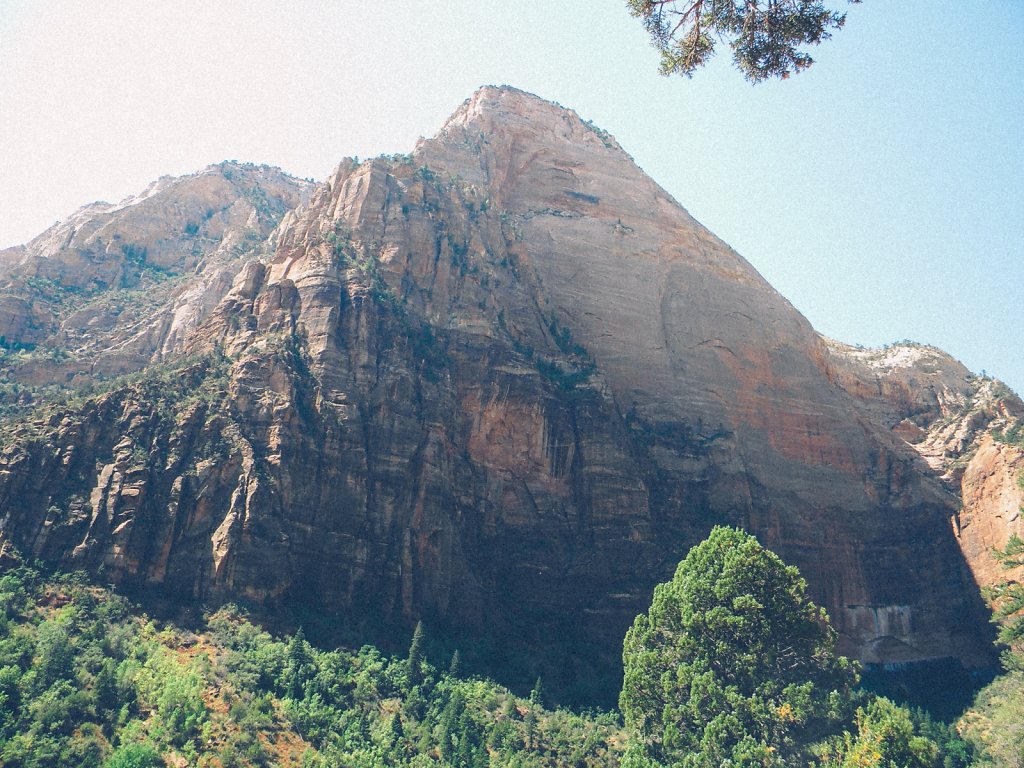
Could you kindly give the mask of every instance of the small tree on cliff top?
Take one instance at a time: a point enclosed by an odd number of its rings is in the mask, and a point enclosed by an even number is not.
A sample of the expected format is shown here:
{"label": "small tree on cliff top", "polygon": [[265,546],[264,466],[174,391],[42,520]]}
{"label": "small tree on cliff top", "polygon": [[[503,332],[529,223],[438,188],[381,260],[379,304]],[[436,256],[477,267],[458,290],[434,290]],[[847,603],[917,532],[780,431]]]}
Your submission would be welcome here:
{"label": "small tree on cliff top", "polygon": [[852,663],[834,653],[835,635],[823,610],[808,599],[804,579],[751,536],[733,528],[716,527],[706,541],[693,548],[679,566],[673,579],[656,587],[650,611],[637,617],[625,639],[623,656],[625,677],[620,704],[633,741],[626,765],[720,766],[725,765],[783,765],[799,762],[802,745],[838,725],[857,677]]}

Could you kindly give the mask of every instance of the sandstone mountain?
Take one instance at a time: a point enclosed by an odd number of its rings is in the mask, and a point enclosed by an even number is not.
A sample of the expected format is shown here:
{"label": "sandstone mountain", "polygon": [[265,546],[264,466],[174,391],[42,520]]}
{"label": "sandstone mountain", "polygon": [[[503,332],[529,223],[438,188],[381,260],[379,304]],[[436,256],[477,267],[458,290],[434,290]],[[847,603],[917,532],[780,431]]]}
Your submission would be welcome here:
{"label": "sandstone mountain", "polygon": [[2,253],[0,306],[7,415],[0,466],[0,533],[21,551],[153,595],[184,600],[246,599],[271,608],[298,604],[354,624],[407,627],[418,619],[477,646],[504,678],[537,675],[581,698],[613,686],[623,631],[684,554],[718,522],[742,525],[802,571],[839,631],[843,650],[874,664],[956,658],[970,666],[991,663],[986,614],[977,586],[999,577],[988,549],[1020,529],[1020,400],[995,381],[973,375],[940,351],[909,344],[864,351],[825,339],[743,259],[695,220],[640,170],[612,137],[565,109],[512,88],[482,88],[410,155],[343,164],[316,188],[270,169],[227,164],[182,179],[164,180],[121,206],[90,205],[24,247]]}

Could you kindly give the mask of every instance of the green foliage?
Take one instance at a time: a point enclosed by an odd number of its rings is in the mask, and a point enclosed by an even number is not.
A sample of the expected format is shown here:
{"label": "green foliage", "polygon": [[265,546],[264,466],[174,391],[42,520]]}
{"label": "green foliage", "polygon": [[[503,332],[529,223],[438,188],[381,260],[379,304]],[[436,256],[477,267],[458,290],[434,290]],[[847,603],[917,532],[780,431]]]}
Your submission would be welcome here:
{"label": "green foliage", "polygon": [[529,700],[533,705],[541,707],[545,706],[545,694],[542,679],[538,677],[531,691]]}
{"label": "green foliage", "polygon": [[140,267],[146,264],[146,260],[148,255],[148,249],[143,246],[139,246],[134,244],[122,244],[121,248],[122,254],[126,261],[136,266]]}
{"label": "green foliage", "polygon": [[832,9],[823,0],[754,0],[750,2],[735,2],[731,0],[627,0],[627,6],[633,16],[641,19],[661,57],[661,72],[665,75],[676,73],[691,76],[713,56],[717,42],[724,41],[732,48],[734,63],[749,81],[756,83],[772,77],[785,78],[810,66],[814,59],[803,49],[829,39],[832,30],[840,29],[845,21],[845,14]]}
{"label": "green foliage", "polygon": [[104,764],[104,768],[162,768],[165,764],[158,750],[149,744],[141,743],[127,743],[118,748]]}
{"label": "green foliage", "polygon": [[1003,430],[994,430],[992,433],[993,438],[998,442],[1016,447],[1024,447],[1024,421],[1018,420]]}
{"label": "green foliage", "polygon": [[[0,765],[94,768],[171,765],[204,767],[295,765],[466,768],[497,766],[540,768],[607,766],[616,764],[621,736],[615,716],[588,717],[546,709],[537,701],[520,700],[496,684],[439,673],[424,657],[422,628],[407,658],[389,659],[368,645],[357,651],[316,649],[300,632],[278,640],[249,622],[237,607],[226,606],[208,618],[205,631],[197,635],[168,626],[161,630],[119,598],[70,577],[44,578],[26,567],[0,576]],[[419,683],[410,686],[410,661],[419,657]]]}
{"label": "green foliage", "polygon": [[448,673],[450,677],[457,677],[461,675],[461,658],[458,650],[456,649],[453,653],[449,666]]}
{"label": "green foliage", "polygon": [[220,351],[183,357],[169,363],[151,365],[140,371],[115,377],[72,389],[59,386],[35,388],[23,402],[5,403],[0,387],[0,438],[16,431],[24,435],[43,436],[50,429],[56,414],[67,415],[104,395],[136,400],[143,409],[161,418],[172,420],[194,405],[216,403],[226,396],[226,386],[230,362]]}
{"label": "green foliage", "polygon": [[[489,681],[461,678],[455,662],[447,674],[434,667],[424,653],[425,638],[421,627],[403,658],[388,658],[374,648],[322,650],[307,642],[302,631],[278,639],[251,623],[237,606],[223,606],[196,635],[169,625],[160,628],[121,599],[71,576],[45,577],[25,567],[0,575],[0,766],[266,766],[279,765],[426,768],[591,768],[616,766],[782,764],[811,758],[807,742],[826,736],[847,700],[853,672],[831,653],[831,637],[820,611],[807,601],[798,575],[737,530],[717,529],[710,541],[690,553],[675,581],[660,587],[650,613],[631,630],[635,660],[626,687],[646,680],[651,686],[622,693],[634,738],[627,742],[615,712],[588,716],[547,708],[540,679],[526,700]],[[966,768],[972,753],[951,729],[883,701],[862,703],[853,732],[821,743],[813,754],[831,768],[866,764],[915,766],[930,755],[936,768]],[[682,598],[692,605],[689,625],[707,648],[688,647],[681,632]],[[1013,724],[987,709],[977,717],[1012,733]],[[656,721],[660,742],[636,727],[646,719]],[[700,701],[687,702],[677,687],[685,681]],[[647,716],[665,701],[672,708],[655,717]],[[877,753],[891,763],[863,763]],[[661,667],[644,678],[643,663]],[[649,642],[635,633],[641,625]]]}
{"label": "green foliage", "polygon": [[423,678],[424,648],[424,630],[422,621],[418,621],[415,628],[411,642],[407,658],[407,663],[408,669],[407,674],[409,685],[414,686],[422,682]]}
{"label": "green foliage", "polygon": [[806,597],[806,584],[795,568],[786,566],[776,555],[762,548],[752,536],[731,528],[716,527],[706,541],[693,548],[679,566],[672,581],[657,586],[649,613],[639,615],[626,636],[623,654],[625,678],[619,704],[634,740],[627,764],[637,766],[652,764],[695,766],[740,765],[780,765],[800,762],[805,745],[813,738],[839,726],[857,678],[852,664],[834,653],[835,635],[824,612]]}
{"label": "green foliage", "polygon": [[36,276],[25,278],[25,287],[31,296],[53,304],[61,305],[71,297],[79,293],[79,289],[49,278],[44,278]]}
{"label": "green foliage", "polygon": [[934,765],[944,768],[968,768],[975,763],[976,753],[971,744],[966,741],[954,725],[935,720],[925,710],[915,709],[909,712],[916,735],[924,738],[933,743],[936,750]]}
{"label": "green foliage", "polygon": [[356,269],[367,281],[370,294],[377,303],[387,308],[398,317],[404,317],[404,307],[400,299],[388,285],[381,273],[379,261],[374,249],[374,244],[353,241],[351,228],[340,225],[334,232],[329,232],[325,238],[340,266]]}
{"label": "green foliage", "polygon": [[168,732],[168,741],[181,747],[191,739],[199,735],[200,729],[207,717],[207,711],[202,698],[203,683],[195,672],[177,673],[172,669],[164,668],[159,683],[159,689],[155,691],[154,708],[157,716]]}
{"label": "green foliage", "polygon": [[281,686],[285,696],[294,700],[300,700],[304,697],[305,687],[313,671],[313,663],[310,646],[305,639],[301,626],[290,641],[287,648],[286,665],[281,675]]}
{"label": "green foliage", "polygon": [[539,373],[557,386],[563,393],[572,396],[578,396],[585,393],[580,387],[588,381],[596,369],[596,364],[586,349],[574,341],[570,329],[559,325],[557,318],[553,314],[547,325],[552,341],[564,357],[561,361],[537,355],[531,346],[521,344],[505,324],[503,313],[499,313],[498,318],[499,326],[507,333],[516,351],[533,361]]}
{"label": "green foliage", "polygon": [[[1024,659],[1020,650],[1024,642],[1024,585],[1014,580],[1008,580],[992,586],[984,592],[992,604],[994,613],[993,620],[999,624],[998,640],[1010,649],[1005,658],[1008,667],[1024,670]],[[1012,534],[1003,550],[994,550],[995,557],[1005,569],[1024,567],[1024,541],[1016,534]]]}
{"label": "green foliage", "polygon": [[1011,670],[996,679],[980,691],[972,705],[957,724],[959,730],[978,754],[974,764],[982,766],[1019,766],[1024,764],[1024,670]]}
{"label": "green foliage", "polygon": [[606,147],[611,148],[615,147],[610,133],[604,129],[598,126],[592,120],[581,120],[584,126],[598,137]]}
{"label": "green foliage", "polygon": [[6,766],[40,766],[163,765],[162,753],[194,754],[207,714],[201,694],[205,687],[200,672],[155,640],[153,626],[144,620],[131,618],[124,601],[89,587],[76,577],[58,576],[47,580],[31,569],[20,568],[0,577],[0,598],[5,622],[0,637],[0,762]]}
{"label": "green foliage", "polygon": [[[998,640],[1008,647],[1002,658],[1006,672],[980,691],[973,704],[959,721],[958,727],[978,754],[978,765],[1013,766],[1024,765],[1024,643],[1024,585],[1014,580],[1007,580],[984,591],[993,606],[993,620],[999,624]],[[1024,566],[1024,540],[1014,533],[1002,550],[995,550],[995,555],[1005,569]]]}
{"label": "green foliage", "polygon": [[827,750],[822,763],[823,768],[861,768],[867,766],[874,768],[933,768],[939,756],[938,748],[933,741],[917,735],[909,712],[885,698],[876,698],[865,707],[858,708],[856,716],[857,736],[845,733],[842,740],[838,740],[831,750]]}

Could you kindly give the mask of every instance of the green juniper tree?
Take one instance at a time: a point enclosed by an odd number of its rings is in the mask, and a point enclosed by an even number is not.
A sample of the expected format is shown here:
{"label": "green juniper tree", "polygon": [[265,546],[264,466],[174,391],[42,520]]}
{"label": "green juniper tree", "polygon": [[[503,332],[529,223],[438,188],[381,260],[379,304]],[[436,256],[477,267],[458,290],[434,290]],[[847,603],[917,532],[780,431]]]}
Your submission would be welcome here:
{"label": "green juniper tree", "polygon": [[836,637],[823,610],[807,597],[804,579],[751,536],[736,529],[719,526],[681,562],[672,580],[656,587],[650,611],[637,617],[624,642],[624,682],[619,704],[634,740],[625,764],[632,767],[662,765],[696,768],[745,765],[776,766],[806,763],[803,745],[837,727],[847,708],[856,675],[853,665],[834,651]]}
{"label": "green juniper tree", "polygon": [[832,30],[840,29],[845,24],[845,14],[831,8],[833,3],[820,0],[753,0],[742,2],[731,0],[626,0],[632,15],[641,19],[661,57],[661,73],[667,75],[675,73],[691,76],[712,57],[717,42],[724,41],[731,47],[735,64],[749,81],[758,82],[774,77],[786,78],[810,66],[814,59],[803,49],[829,39]]}

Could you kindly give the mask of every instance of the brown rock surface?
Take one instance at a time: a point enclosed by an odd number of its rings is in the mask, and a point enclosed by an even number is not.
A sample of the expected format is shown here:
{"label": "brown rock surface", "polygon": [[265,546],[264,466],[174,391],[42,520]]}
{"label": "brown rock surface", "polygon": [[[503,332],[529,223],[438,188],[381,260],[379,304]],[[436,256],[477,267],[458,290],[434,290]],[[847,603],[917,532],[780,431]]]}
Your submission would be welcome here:
{"label": "brown rock surface", "polygon": [[1024,535],[1020,518],[1024,495],[1024,462],[1020,432],[1024,411],[1024,403],[998,381],[973,375],[963,365],[938,349],[905,342],[881,350],[856,348],[827,340],[833,356],[834,378],[859,399],[861,406],[916,450],[959,499],[959,508],[952,521],[960,548],[978,586],[986,587],[1015,575],[1002,570],[992,553],[993,548],[1004,548],[1011,534]]}
{"label": "brown rock surface", "polygon": [[978,449],[964,470],[962,481],[963,508],[960,513],[958,536],[963,551],[979,585],[988,586],[1013,576],[1019,579],[1022,573],[1010,574],[1003,570],[992,554],[993,548],[1003,549],[1012,534],[1024,537],[1024,523],[1021,519],[1024,502],[1024,453],[1020,448],[1003,444],[986,435],[981,440]]}
{"label": "brown rock surface", "polygon": [[[171,316],[189,320],[155,332],[147,349],[206,356],[166,376],[182,385],[130,383],[91,401],[10,429],[0,468],[0,529],[5,537],[39,556],[105,571],[114,581],[187,597],[244,596],[404,625],[417,619],[491,641],[494,663],[529,680],[545,662],[553,683],[578,692],[611,687],[624,629],[691,546],[720,521],[745,526],[801,570],[841,633],[842,648],[867,661],[908,661],[954,655],[971,664],[988,662],[984,610],[950,525],[958,500],[905,437],[926,435],[956,389],[885,376],[824,339],[734,251],[701,226],[645,175],[610,137],[562,108],[511,88],[483,88],[409,157],[344,163],[303,207],[285,217],[262,258],[238,260],[211,278],[208,266],[184,283]],[[523,659],[514,649],[541,647],[545,656]]]}

